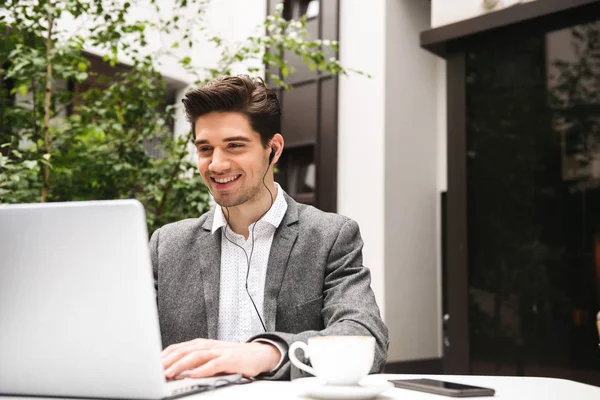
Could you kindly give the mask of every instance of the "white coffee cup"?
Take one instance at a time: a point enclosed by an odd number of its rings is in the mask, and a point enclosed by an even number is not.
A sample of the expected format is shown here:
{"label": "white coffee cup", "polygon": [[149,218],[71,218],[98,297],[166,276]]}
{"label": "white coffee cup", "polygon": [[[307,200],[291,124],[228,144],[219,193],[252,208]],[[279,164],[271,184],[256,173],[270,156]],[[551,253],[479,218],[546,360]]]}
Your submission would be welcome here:
{"label": "white coffee cup", "polygon": [[[308,339],[308,344],[301,342],[295,342],[290,346],[289,353],[290,360],[296,367],[309,373],[319,378],[329,385],[355,385],[369,373],[374,361],[375,341],[374,337],[366,336],[317,336]],[[310,359],[312,367],[300,362],[295,353],[297,349],[303,349],[305,357]]]}

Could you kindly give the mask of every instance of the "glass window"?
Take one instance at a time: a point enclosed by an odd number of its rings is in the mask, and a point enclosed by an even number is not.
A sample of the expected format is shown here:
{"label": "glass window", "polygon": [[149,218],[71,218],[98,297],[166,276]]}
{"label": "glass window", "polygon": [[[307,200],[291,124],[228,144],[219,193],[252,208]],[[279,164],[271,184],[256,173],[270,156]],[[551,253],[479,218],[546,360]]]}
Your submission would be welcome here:
{"label": "glass window", "polygon": [[276,166],[276,180],[292,198],[302,203],[314,205],[315,201],[316,179],[316,170],[314,158],[314,146],[310,145],[300,147],[286,148]]}
{"label": "glass window", "polygon": [[556,31],[482,44],[467,53],[467,199],[469,256],[469,315],[471,372],[475,374],[495,374],[563,377],[600,385],[600,355],[595,315],[600,311],[600,21]]}
{"label": "glass window", "polygon": [[293,19],[298,19],[305,15],[307,19],[310,19],[318,17],[320,8],[319,0],[285,0],[284,3],[283,17],[288,20]]}

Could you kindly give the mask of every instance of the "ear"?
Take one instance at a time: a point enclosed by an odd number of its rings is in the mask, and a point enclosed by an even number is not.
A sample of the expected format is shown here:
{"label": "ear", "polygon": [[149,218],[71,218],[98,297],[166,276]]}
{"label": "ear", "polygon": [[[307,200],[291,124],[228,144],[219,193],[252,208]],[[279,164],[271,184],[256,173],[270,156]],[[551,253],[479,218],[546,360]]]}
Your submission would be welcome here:
{"label": "ear", "polygon": [[270,142],[271,152],[269,156],[269,166],[271,163],[275,164],[280,158],[283,151],[284,145],[284,140],[281,134],[277,133],[273,137]]}

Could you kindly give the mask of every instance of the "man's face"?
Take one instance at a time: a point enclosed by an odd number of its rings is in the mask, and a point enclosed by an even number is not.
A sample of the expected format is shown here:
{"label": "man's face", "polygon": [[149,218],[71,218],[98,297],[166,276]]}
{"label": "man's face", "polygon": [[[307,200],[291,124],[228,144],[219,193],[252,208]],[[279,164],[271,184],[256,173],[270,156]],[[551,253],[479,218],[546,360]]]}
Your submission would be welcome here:
{"label": "man's face", "polygon": [[223,207],[233,207],[258,199],[263,184],[262,180],[268,167],[268,158],[270,150],[263,147],[259,133],[253,130],[246,115],[236,112],[212,112],[198,118],[195,123],[195,143],[197,150],[197,157],[198,169],[204,181],[211,191],[216,202]]}

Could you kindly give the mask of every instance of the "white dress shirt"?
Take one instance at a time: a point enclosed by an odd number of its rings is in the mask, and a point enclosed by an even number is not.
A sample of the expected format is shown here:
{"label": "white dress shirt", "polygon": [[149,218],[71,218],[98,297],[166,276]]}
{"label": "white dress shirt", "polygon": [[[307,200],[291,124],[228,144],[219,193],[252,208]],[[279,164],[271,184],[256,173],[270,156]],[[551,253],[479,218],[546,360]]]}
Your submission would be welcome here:
{"label": "white dress shirt", "polygon": [[[249,226],[249,235],[247,241],[244,236],[233,232],[229,226],[225,229],[227,222],[220,206],[216,205],[213,222],[212,235],[220,230],[221,238],[221,258],[218,331],[218,339],[223,341],[244,342],[253,336],[264,332],[263,328],[246,290],[246,276],[248,268],[248,260],[250,256],[250,270],[248,276],[248,290],[264,323],[263,309],[265,281],[270,250],[276,229],[280,224],[287,210],[287,204],[281,188],[276,182],[277,194],[272,206],[266,214],[258,221]],[[280,344],[267,340],[259,339],[277,346],[282,354],[282,360],[284,350]]]}

